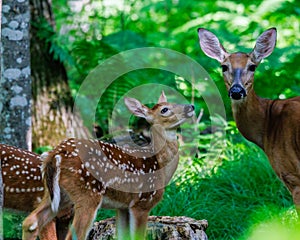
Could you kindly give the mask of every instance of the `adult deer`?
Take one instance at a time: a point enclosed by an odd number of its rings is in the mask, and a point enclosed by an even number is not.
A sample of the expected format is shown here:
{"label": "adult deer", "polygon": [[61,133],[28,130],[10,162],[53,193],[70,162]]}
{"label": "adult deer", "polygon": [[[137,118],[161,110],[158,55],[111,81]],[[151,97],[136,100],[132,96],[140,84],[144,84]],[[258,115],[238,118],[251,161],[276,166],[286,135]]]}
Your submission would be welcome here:
{"label": "adult deer", "polygon": [[221,63],[224,79],[232,105],[233,115],[239,130],[245,138],[253,142],[263,149],[268,157],[270,163],[278,177],[283,181],[291,193],[299,216],[300,212],[300,97],[283,100],[275,100],[263,99],[256,95],[253,86],[254,73],[256,68],[263,58],[268,57],[272,52],[276,43],[276,28],[271,28],[262,33],[258,38],[254,48],[249,54],[239,52],[230,54],[224,48],[214,34],[207,30],[200,28],[198,32],[200,40],[200,45],[205,54],[210,57],[215,59]]}
{"label": "adult deer", "polygon": [[[3,180],[4,200],[4,208],[14,210],[21,212],[31,212],[41,201],[44,194],[44,187],[40,168],[41,166],[41,160],[39,155],[26,150],[3,144],[0,144],[0,156]],[[56,231],[55,221],[50,221],[42,230],[38,237],[42,240],[53,240],[57,238]],[[64,234],[62,229],[61,233]]]}
{"label": "adult deer", "polygon": [[166,185],[176,169],[179,160],[176,130],[186,119],[192,117],[194,113],[194,105],[182,105],[168,103],[164,93],[162,93],[157,104],[151,109],[141,104],[138,100],[131,98],[125,98],[125,105],[134,115],[145,119],[151,124],[152,144],[149,148],[126,149],[110,143],[106,143],[98,140],[79,140],[71,138],[61,143],[45,157],[43,165],[43,173],[48,192],[40,205],[23,221],[23,240],[34,239],[40,228],[46,224],[65,206],[74,203],[74,217],[72,225],[66,239],[72,239],[72,232],[80,240],[85,239],[99,207],[117,209],[117,233],[119,239],[129,236],[133,239],[144,239],[149,211],[161,200]]}

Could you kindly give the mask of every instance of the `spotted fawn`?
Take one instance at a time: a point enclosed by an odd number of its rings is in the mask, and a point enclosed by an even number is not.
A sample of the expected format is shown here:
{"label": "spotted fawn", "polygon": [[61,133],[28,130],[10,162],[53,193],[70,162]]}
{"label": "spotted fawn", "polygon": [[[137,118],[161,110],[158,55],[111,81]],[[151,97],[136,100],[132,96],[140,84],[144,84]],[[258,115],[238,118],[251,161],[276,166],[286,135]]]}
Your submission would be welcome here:
{"label": "spotted fawn", "polygon": [[[44,193],[44,185],[42,180],[41,169],[42,162],[39,155],[26,150],[3,144],[0,144],[0,156],[3,182],[4,202],[3,208],[21,212],[31,212],[42,200]],[[53,240],[57,239],[55,221],[50,221],[41,231],[38,237],[42,240]]]}
{"label": "spotted fawn", "polygon": [[176,130],[181,124],[194,115],[194,106],[168,103],[163,91],[158,102],[153,108],[148,108],[133,98],[124,98],[125,104],[131,113],[138,117],[145,118],[151,127],[152,142],[148,147],[138,147],[129,149],[97,140],[82,140],[71,138],[62,142],[53,150],[43,156],[44,160],[42,172],[47,190],[42,202],[23,222],[23,240],[34,239],[38,234],[40,228],[58,214],[60,210],[73,203],[75,212],[73,222],[66,239],[72,239],[72,234],[81,240],[86,239],[87,235],[99,208],[117,209],[117,230],[118,240],[128,236],[132,239],[144,239],[149,211],[161,200],[166,185],[176,170],[179,158]]}

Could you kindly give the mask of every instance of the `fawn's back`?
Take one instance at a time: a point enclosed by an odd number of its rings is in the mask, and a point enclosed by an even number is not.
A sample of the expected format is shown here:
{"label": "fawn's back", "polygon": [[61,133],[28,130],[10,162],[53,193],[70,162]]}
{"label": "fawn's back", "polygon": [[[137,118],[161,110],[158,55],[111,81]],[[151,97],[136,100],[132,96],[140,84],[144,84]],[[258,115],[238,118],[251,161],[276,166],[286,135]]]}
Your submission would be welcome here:
{"label": "fawn's back", "polygon": [[4,208],[7,208],[22,211],[29,212],[33,210],[36,205],[40,202],[43,196],[44,192],[44,187],[41,177],[41,163],[40,156],[34,153],[28,151],[3,144],[0,144],[0,154],[2,173],[3,179],[4,201]]}

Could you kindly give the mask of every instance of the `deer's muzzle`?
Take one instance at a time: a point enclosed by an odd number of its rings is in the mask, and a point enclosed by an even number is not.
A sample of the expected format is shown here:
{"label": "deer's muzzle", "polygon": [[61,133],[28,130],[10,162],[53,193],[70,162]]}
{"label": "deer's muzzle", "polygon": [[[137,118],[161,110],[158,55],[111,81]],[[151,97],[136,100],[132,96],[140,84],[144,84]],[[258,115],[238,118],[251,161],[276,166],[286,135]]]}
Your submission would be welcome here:
{"label": "deer's muzzle", "polygon": [[230,98],[234,100],[239,100],[245,98],[247,96],[246,89],[245,91],[244,87],[239,84],[235,84],[229,89],[229,93],[228,93]]}

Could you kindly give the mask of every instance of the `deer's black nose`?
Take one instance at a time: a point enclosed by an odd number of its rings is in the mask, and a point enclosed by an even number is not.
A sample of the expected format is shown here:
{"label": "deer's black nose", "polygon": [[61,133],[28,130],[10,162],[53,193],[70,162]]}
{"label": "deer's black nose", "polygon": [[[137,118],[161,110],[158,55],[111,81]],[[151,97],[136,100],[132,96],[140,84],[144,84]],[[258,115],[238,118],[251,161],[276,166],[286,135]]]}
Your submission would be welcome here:
{"label": "deer's black nose", "polygon": [[184,107],[184,111],[189,112],[189,111],[193,111],[195,109],[194,105],[190,104],[189,105],[185,105]]}
{"label": "deer's black nose", "polygon": [[246,91],[241,85],[237,84],[236,84],[232,86],[229,91],[229,97],[235,100],[239,100],[247,96]]}
{"label": "deer's black nose", "polygon": [[185,113],[187,117],[192,117],[194,114],[194,109],[195,109],[194,105],[186,105],[184,108]]}

